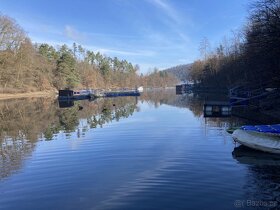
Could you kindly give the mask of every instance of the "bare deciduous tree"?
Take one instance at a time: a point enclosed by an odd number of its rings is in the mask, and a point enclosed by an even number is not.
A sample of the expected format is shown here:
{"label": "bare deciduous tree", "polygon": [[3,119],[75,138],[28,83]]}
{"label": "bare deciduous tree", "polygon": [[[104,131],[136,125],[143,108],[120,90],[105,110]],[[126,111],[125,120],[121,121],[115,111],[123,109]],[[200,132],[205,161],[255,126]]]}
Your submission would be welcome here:
{"label": "bare deciduous tree", "polygon": [[12,19],[6,16],[0,15],[0,49],[1,51],[8,50],[17,50],[20,46],[21,43],[25,41],[26,36],[22,28]]}

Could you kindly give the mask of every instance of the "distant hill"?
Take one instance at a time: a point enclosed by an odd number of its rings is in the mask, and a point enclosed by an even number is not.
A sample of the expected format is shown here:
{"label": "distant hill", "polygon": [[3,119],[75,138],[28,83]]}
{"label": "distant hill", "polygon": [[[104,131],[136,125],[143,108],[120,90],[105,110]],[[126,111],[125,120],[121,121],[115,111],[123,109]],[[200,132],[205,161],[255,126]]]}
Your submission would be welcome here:
{"label": "distant hill", "polygon": [[189,74],[192,64],[183,64],[185,65],[180,65],[166,69],[165,69],[161,71],[166,71],[167,73],[172,74],[178,78],[180,80],[184,82],[188,81],[188,78]]}

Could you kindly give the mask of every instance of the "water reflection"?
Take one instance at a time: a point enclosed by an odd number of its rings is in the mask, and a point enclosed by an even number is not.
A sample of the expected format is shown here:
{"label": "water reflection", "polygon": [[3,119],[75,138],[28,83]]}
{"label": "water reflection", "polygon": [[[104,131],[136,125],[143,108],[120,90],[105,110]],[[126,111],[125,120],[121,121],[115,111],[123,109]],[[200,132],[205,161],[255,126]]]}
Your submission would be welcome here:
{"label": "water reflection", "polygon": [[238,126],[251,123],[251,120],[244,119],[237,117],[232,116],[227,118],[221,117],[204,118],[204,113],[203,108],[205,101],[210,100],[222,100],[226,100],[227,96],[219,94],[191,94],[175,95],[174,92],[176,90],[160,90],[157,91],[144,92],[140,99],[143,101],[147,101],[151,104],[156,108],[163,104],[164,104],[181,108],[185,108],[190,110],[196,118],[203,119],[205,125],[212,127],[217,127],[225,129],[231,127],[238,127]]}
{"label": "water reflection", "polygon": [[[223,207],[233,207],[223,209],[234,209],[233,199],[275,200],[279,201],[280,179],[280,158],[267,154],[241,147],[234,148],[229,135],[219,136],[221,128],[234,127],[249,122],[236,117],[226,118],[203,118],[203,107],[206,96],[200,95],[176,95],[174,90],[162,90],[143,93],[140,98],[130,97],[100,99],[93,101],[78,101],[61,104],[57,101],[52,99],[28,99],[0,101],[0,179],[9,177],[23,167],[24,160],[36,154],[35,161],[40,167],[41,161],[47,165],[41,168],[42,172],[38,169],[36,174],[44,177],[44,171],[53,170],[51,179],[45,178],[45,186],[50,183],[61,183],[60,196],[77,185],[82,186],[71,198],[82,196],[88,199],[90,206],[92,200],[89,195],[94,195],[95,202],[107,200],[99,192],[99,188],[110,195],[113,188],[115,195],[126,195],[123,203],[139,201],[140,206],[148,200],[150,205],[179,200],[178,206],[197,205],[204,209],[211,204],[214,210],[222,199],[218,196],[224,196],[225,203]],[[68,149],[67,142],[78,143],[77,139],[82,139],[80,148],[71,153]],[[211,191],[209,199],[205,198],[205,205],[201,201],[201,195]],[[59,147],[45,153],[43,148],[51,145]],[[23,186],[35,185],[32,176]],[[14,195],[11,189],[5,198],[9,204],[10,195]],[[205,135],[203,126],[210,128],[211,132]],[[50,188],[47,194],[51,196],[57,188]],[[121,127],[115,126],[121,124],[122,119],[128,123]],[[158,195],[162,196],[154,197],[158,202],[150,199],[150,195]],[[73,176],[68,183],[64,176],[69,178],[73,171]],[[106,130],[106,125],[110,123],[114,125]],[[134,121],[127,121],[123,118],[134,118]],[[229,139],[228,144],[224,143],[223,138]],[[89,134],[90,139],[81,138]],[[45,143],[43,147],[36,147],[41,143]],[[38,154],[38,148],[41,149],[42,154]],[[190,203],[196,199],[195,205]],[[98,138],[92,141],[93,136]],[[61,176],[55,176],[59,172]],[[64,174],[63,170],[69,172]]]}
{"label": "water reflection", "polygon": [[[46,98],[8,100],[0,101],[0,143],[1,147],[0,154],[0,165],[3,170],[1,170],[0,178],[6,177],[13,171],[15,171],[21,167],[22,159],[31,155],[38,140],[53,140],[59,133],[63,133],[67,138],[74,134],[79,138],[84,135],[88,130],[103,126],[107,123],[114,121],[118,121],[122,118],[127,118],[132,115],[135,111],[139,111],[138,102],[143,103],[145,102],[157,108],[164,104],[181,108],[186,108],[190,110],[196,118],[203,119],[203,106],[205,99],[210,100],[214,98],[222,99],[223,96],[201,95],[176,95],[173,89],[169,90],[161,90],[144,92],[140,98],[134,97],[127,97],[100,99],[92,101],[69,101],[59,102],[54,99]],[[243,119],[231,117],[226,119],[222,118],[218,118],[204,119],[204,124],[210,127],[219,127],[223,128],[234,127],[247,123]]]}
{"label": "water reflection", "polygon": [[21,167],[22,163],[22,159],[27,157],[32,154],[33,149],[34,151],[35,144],[42,136],[42,131],[46,129],[48,124],[51,122],[50,118],[54,117],[52,110],[53,107],[50,107],[48,103],[43,99],[27,99],[21,100],[14,100],[0,101],[0,169],[0,179],[6,177],[10,175],[12,171],[16,171]]}
{"label": "water reflection", "polygon": [[272,154],[259,151],[251,149],[242,145],[237,146],[239,147],[235,147],[232,153],[233,158],[237,160],[239,163],[249,165],[255,165],[262,166],[266,165],[275,166],[279,166],[280,168],[280,156],[276,154]]}
{"label": "water reflection", "polygon": [[269,209],[274,209],[273,207],[280,207],[280,156],[275,154],[271,154],[259,151],[254,150],[241,145],[235,148],[232,153],[234,159],[235,159],[241,164],[246,165],[247,170],[246,183],[244,187],[246,194],[247,199],[255,201],[264,201],[273,202]]}
{"label": "water reflection", "polygon": [[13,171],[17,171],[22,166],[22,160],[31,155],[35,147],[38,140],[53,140],[58,133],[62,132],[67,136],[71,136],[71,134],[76,133],[78,138],[84,135],[86,131],[92,128],[101,127],[105,124],[113,121],[114,120],[118,121],[122,118],[127,118],[133,114],[133,112],[138,110],[137,105],[137,99],[134,97],[121,97],[123,98],[103,99],[99,99],[95,101],[76,101],[69,107],[60,108],[58,105],[58,101],[50,98],[6,100],[0,102],[0,179],[9,176]]}

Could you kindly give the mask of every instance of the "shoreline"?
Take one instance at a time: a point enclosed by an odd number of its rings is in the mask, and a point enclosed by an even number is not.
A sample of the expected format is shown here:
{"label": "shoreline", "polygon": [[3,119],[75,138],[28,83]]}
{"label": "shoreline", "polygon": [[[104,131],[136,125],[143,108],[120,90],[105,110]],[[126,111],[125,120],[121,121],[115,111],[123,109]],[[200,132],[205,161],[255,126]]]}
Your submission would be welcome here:
{"label": "shoreline", "polygon": [[43,97],[51,97],[56,95],[56,92],[54,91],[38,91],[36,92],[17,93],[13,94],[4,93],[0,93],[0,100],[12,99],[25,98]]}

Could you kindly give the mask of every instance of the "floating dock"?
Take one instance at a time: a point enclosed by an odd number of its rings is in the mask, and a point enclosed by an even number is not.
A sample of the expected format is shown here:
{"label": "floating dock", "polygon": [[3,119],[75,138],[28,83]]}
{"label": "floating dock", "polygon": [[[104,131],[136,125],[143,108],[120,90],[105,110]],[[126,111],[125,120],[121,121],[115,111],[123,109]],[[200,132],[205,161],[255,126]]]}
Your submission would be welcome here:
{"label": "floating dock", "polygon": [[193,85],[189,84],[182,84],[180,85],[176,85],[176,95],[180,95],[182,94],[191,92],[193,88]]}
{"label": "floating dock", "polygon": [[113,97],[128,96],[140,96],[140,92],[138,91],[117,91],[115,92],[106,92],[104,93],[104,97]]}
{"label": "floating dock", "polygon": [[209,102],[205,102],[203,108],[204,113],[204,117],[229,117],[231,116],[232,106],[231,107],[230,103],[222,101],[207,101]]}
{"label": "floating dock", "polygon": [[58,100],[62,101],[67,100],[77,100],[92,99],[104,97],[112,97],[131,96],[140,96],[140,91],[136,90],[127,90],[109,91],[105,91],[87,90],[59,90],[59,93]]}

